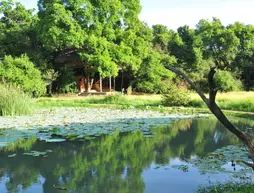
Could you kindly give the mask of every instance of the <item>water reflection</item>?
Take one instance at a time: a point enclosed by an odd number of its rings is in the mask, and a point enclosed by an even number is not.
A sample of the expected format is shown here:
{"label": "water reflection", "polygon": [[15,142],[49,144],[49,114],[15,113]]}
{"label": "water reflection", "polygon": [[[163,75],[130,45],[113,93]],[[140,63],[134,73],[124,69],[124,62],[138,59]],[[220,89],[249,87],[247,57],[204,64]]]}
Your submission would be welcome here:
{"label": "water reflection", "polygon": [[[154,137],[145,137],[141,132],[127,133],[115,133],[114,135],[104,136],[91,141],[81,142],[69,142],[57,144],[41,142],[33,138],[26,140],[19,140],[10,146],[1,149],[0,160],[0,193],[29,192],[38,192],[51,193],[64,192],[54,187],[64,186],[69,192],[82,193],[138,193],[149,192],[155,188],[156,184],[144,182],[144,173],[152,173],[156,179],[153,166],[158,164],[162,167],[166,167],[173,161],[183,162],[192,156],[205,156],[206,154],[226,145],[238,143],[237,139],[224,129],[215,119],[209,118],[204,118],[200,119],[187,119],[176,121],[172,124],[168,126],[159,127],[152,130]],[[35,157],[21,154],[33,150],[45,153],[47,149],[53,152],[48,151],[47,156],[43,155]],[[173,174],[169,169],[164,169],[162,172],[167,175]],[[173,177],[180,181],[184,172]],[[169,184],[164,180],[160,185],[169,188]],[[18,154],[14,157],[7,157],[14,154]]]}

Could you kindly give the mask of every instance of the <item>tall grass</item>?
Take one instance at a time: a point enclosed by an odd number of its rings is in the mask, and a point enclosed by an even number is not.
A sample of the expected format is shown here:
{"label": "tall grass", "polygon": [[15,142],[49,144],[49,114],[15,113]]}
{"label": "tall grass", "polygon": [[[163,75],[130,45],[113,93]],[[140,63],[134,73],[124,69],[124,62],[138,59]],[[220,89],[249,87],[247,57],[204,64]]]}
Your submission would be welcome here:
{"label": "tall grass", "polygon": [[32,108],[32,99],[28,96],[20,89],[13,86],[0,84],[0,116],[6,116],[10,115],[10,116],[27,114],[31,112]]}

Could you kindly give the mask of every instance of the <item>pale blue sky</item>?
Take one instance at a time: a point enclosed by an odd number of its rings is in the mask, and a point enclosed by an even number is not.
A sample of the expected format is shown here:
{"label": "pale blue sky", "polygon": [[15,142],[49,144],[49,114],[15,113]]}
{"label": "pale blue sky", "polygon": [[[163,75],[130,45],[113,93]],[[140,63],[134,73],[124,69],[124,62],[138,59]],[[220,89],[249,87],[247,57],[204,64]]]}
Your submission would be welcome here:
{"label": "pale blue sky", "polygon": [[[142,7],[142,11],[140,15],[140,19],[147,22],[150,26],[154,24],[162,24],[167,26],[172,29],[177,29],[177,28],[186,24],[194,27],[198,22],[201,18],[210,19],[213,17],[217,17],[226,25],[233,22],[238,21],[247,24],[254,24],[254,0],[140,0]],[[28,8],[33,8],[37,7],[37,0],[19,0]]]}

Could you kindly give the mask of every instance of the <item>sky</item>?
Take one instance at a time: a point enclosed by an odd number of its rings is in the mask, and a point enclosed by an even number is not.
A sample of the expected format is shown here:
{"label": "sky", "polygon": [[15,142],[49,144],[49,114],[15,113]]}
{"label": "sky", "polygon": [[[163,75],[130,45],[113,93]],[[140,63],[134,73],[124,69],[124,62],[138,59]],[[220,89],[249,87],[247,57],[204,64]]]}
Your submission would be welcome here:
{"label": "sky", "polygon": [[[216,17],[220,19],[224,25],[227,25],[238,21],[245,24],[254,24],[254,0],[140,0],[142,7],[142,11],[140,15],[140,19],[145,22],[150,26],[157,24],[162,24],[167,26],[171,29],[175,30],[179,27],[184,25],[188,25],[193,28],[198,23],[200,19],[212,19],[212,17]],[[37,0],[18,0],[28,8],[37,8]]]}

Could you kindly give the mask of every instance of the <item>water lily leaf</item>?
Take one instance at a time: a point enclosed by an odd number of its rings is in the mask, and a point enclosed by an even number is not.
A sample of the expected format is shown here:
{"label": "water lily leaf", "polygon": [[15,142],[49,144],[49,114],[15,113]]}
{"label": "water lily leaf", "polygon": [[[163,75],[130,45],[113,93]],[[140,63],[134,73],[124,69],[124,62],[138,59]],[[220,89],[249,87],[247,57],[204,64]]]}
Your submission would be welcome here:
{"label": "water lily leaf", "polygon": [[24,153],[21,155],[33,155],[33,153]]}
{"label": "water lily leaf", "polygon": [[212,153],[208,156],[203,158],[198,158],[190,159],[189,162],[199,169],[201,171],[208,173],[220,172],[229,173],[238,173],[241,177],[240,173],[247,174],[245,173],[251,172],[251,168],[250,168],[245,165],[240,161],[238,160],[242,160],[249,161],[248,159],[247,152],[245,148],[238,146],[231,145],[218,149]]}
{"label": "water lily leaf", "polygon": [[182,170],[184,172],[188,172],[189,168],[187,165],[175,165],[171,166],[172,168]]}
{"label": "water lily leaf", "polygon": [[91,137],[87,136],[86,135],[85,140],[92,140],[96,138],[97,137]]}
{"label": "water lily leaf", "polygon": [[23,155],[28,155],[36,157],[40,156],[44,156],[48,153],[46,152],[32,151],[31,152],[23,153]]}
{"label": "water lily leaf", "polygon": [[17,154],[11,154],[13,155],[8,155],[9,158],[15,157]]}
{"label": "water lily leaf", "polygon": [[56,139],[47,139],[44,141],[49,142],[53,142],[51,143],[56,142],[65,142],[67,140],[65,139],[58,138]]}
{"label": "water lily leaf", "polygon": [[145,135],[153,135],[153,133],[148,131],[142,133]]}
{"label": "water lily leaf", "polygon": [[55,127],[50,130],[49,131],[53,133],[59,132],[61,129],[57,127]]}

